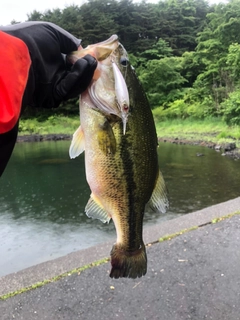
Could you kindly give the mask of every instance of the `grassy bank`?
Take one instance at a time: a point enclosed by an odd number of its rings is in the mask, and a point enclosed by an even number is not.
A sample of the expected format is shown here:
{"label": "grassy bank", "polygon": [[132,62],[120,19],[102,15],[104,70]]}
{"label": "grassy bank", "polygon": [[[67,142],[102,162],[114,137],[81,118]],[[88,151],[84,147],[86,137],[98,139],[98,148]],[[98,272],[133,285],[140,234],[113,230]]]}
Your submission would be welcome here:
{"label": "grassy bank", "polygon": [[52,134],[73,134],[79,126],[80,123],[79,116],[52,115],[47,117],[46,118],[45,116],[44,121],[39,121],[39,118],[22,119],[20,120],[19,129],[19,135],[32,135],[37,134],[41,135]]}
{"label": "grassy bank", "polygon": [[189,119],[181,120],[177,119],[173,120],[168,120],[161,122],[156,122],[157,133],[158,137],[163,138],[169,138],[173,139],[175,138],[189,140],[210,142],[217,143],[221,144],[231,142],[235,142],[239,149],[240,146],[240,127],[238,126],[230,127],[224,122],[221,119],[213,118],[211,119],[197,120],[193,119]]}
{"label": "grassy bank", "polygon": [[[203,120],[187,119],[183,120],[177,119],[174,120],[156,121],[156,125],[158,137],[163,138],[174,138],[190,140],[199,140],[208,142],[221,143],[231,142],[235,141],[238,147],[240,147],[240,126],[228,127],[221,119],[213,118]],[[40,134],[40,135],[51,134],[73,134],[79,125],[79,116],[52,115],[40,122],[38,119],[22,119],[20,122],[20,126],[19,135]]]}

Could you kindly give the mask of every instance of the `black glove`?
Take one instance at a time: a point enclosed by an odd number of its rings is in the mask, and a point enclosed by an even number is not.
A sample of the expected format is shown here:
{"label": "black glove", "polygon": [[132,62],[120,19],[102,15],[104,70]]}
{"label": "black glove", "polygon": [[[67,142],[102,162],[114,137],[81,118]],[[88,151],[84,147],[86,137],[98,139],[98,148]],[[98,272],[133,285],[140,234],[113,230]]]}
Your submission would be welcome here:
{"label": "black glove", "polygon": [[95,58],[88,54],[82,58],[77,60],[72,67],[70,72],[60,82],[56,84],[54,91],[54,96],[56,100],[66,100],[77,96],[81,93],[86,90],[86,89],[90,83],[97,65],[97,62]]}

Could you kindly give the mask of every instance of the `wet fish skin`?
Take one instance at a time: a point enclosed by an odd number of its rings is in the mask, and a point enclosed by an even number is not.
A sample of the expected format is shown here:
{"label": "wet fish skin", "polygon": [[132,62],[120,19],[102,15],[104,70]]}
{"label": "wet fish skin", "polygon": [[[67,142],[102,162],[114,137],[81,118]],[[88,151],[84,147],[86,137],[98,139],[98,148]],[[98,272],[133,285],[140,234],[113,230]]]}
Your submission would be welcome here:
{"label": "wet fish skin", "polygon": [[[85,163],[87,180],[92,192],[86,208],[86,214],[90,217],[99,219],[104,222],[109,222],[112,217],[116,229],[117,240],[111,251],[111,262],[112,268],[109,277],[116,278],[124,277],[135,278],[145,275],[147,271],[147,260],[146,251],[142,236],[143,218],[146,205],[148,204],[155,210],[164,212],[168,206],[166,187],[162,176],[159,170],[157,150],[158,144],[153,116],[146,97],[133,69],[130,65],[126,66],[121,66],[121,58],[125,53],[124,49],[120,44],[114,52],[115,60],[119,69],[125,77],[129,93],[130,107],[130,112],[126,126],[126,131],[124,135],[122,119],[114,115],[101,112],[92,101],[88,90],[82,94],[80,104],[80,113],[81,125],[70,147],[70,151],[77,149],[76,142],[81,145],[80,151],[85,150]],[[112,86],[114,91],[114,82],[107,85]]]}

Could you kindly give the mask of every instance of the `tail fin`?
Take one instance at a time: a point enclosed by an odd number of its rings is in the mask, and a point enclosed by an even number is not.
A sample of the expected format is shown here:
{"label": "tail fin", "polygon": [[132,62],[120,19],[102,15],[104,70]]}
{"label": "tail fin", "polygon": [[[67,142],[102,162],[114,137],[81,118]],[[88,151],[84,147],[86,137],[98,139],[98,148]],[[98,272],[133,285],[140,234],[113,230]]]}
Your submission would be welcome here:
{"label": "tail fin", "polygon": [[116,243],[111,250],[111,263],[112,267],[110,275],[111,278],[119,278],[123,277],[134,278],[141,277],[146,274],[147,270],[147,259],[145,245],[143,244],[139,249],[132,252],[130,251],[125,251],[124,248],[119,246]]}

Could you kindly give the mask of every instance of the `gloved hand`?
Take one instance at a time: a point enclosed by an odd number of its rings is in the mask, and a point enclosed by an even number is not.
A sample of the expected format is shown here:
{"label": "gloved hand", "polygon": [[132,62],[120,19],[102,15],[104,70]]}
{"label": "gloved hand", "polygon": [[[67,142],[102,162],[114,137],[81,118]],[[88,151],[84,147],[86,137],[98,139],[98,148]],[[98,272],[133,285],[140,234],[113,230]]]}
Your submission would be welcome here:
{"label": "gloved hand", "polygon": [[66,100],[75,97],[81,93],[86,90],[86,89],[90,83],[97,65],[97,62],[95,58],[88,54],[82,58],[77,60],[72,67],[69,73],[58,83],[56,85],[54,89],[54,95],[57,100]]}

